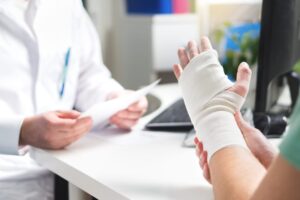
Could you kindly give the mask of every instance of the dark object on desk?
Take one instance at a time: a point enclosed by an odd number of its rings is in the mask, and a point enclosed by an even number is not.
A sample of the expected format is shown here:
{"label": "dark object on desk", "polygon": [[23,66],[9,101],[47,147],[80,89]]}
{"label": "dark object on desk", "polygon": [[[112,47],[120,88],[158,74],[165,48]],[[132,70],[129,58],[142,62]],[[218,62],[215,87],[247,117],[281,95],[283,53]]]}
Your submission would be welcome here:
{"label": "dark object on desk", "polygon": [[255,113],[254,116],[254,123],[255,127],[261,131],[267,138],[276,138],[280,137],[285,130],[287,126],[287,120],[285,116],[276,114],[276,115],[261,113]]}
{"label": "dark object on desk", "polygon": [[[258,62],[257,86],[254,115],[255,126],[264,132],[267,136],[275,129],[277,136],[281,135],[285,129],[286,123],[283,116],[284,114],[288,117],[296,103],[299,92],[300,79],[298,75],[293,72],[293,68],[300,58],[300,25],[299,21],[300,17],[300,0],[263,0],[261,23],[261,27]],[[267,114],[271,112],[271,108],[276,104],[285,84],[284,85],[286,79],[290,90],[292,102],[292,105],[285,111],[274,113],[270,115]],[[273,129],[272,127],[277,127]]]}
{"label": "dark object on desk", "polygon": [[193,127],[192,123],[185,107],[183,99],[179,99],[172,104],[167,108],[160,114],[149,122],[146,126],[146,128],[150,130],[165,131],[190,131]]}
{"label": "dark object on desk", "polygon": [[150,114],[158,109],[161,105],[161,100],[157,97],[156,96],[151,94],[147,94],[146,97],[149,103],[147,111],[144,115],[145,116]]}

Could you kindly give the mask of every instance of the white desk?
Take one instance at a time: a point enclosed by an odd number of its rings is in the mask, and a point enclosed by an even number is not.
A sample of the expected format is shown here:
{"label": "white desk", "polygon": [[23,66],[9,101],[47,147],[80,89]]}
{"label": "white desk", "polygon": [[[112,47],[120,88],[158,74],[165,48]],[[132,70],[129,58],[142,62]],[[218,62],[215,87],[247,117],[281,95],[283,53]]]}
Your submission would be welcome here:
{"label": "white desk", "polygon": [[[193,148],[185,148],[181,146],[186,134],[178,133],[150,132],[141,130],[148,121],[180,96],[178,88],[174,85],[158,86],[153,92],[155,96],[162,97],[162,106],[155,112],[150,115],[143,118],[137,127],[130,133],[122,133],[111,128],[100,133],[93,133],[89,134],[64,150],[56,151],[51,151],[36,149],[31,150],[32,157],[40,164],[68,181],[75,186],[101,200],[120,200],[124,199],[143,200],[192,200],[194,199],[209,200],[213,199],[212,190],[203,177]],[[71,198],[76,198],[71,194]]]}

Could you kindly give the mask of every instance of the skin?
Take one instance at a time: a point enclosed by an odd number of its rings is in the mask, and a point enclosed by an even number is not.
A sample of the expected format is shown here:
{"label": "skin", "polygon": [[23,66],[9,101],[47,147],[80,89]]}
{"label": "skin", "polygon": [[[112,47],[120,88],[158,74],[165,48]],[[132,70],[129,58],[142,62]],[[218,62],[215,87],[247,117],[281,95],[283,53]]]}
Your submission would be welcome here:
{"label": "skin", "polygon": [[[200,159],[200,164],[206,172],[205,177],[212,182],[215,199],[241,200],[256,199],[254,200],[277,199],[300,199],[300,192],[298,188],[300,187],[300,171],[293,167],[279,155],[274,159],[274,153],[265,142],[255,129],[249,127],[242,119],[238,112],[235,118],[244,135],[245,140],[250,147],[251,153],[242,147],[234,146],[228,146],[216,152],[207,165],[207,153],[203,150],[203,146],[199,141],[195,141],[198,149],[197,154]],[[198,55],[202,52],[212,48],[208,38],[202,38],[200,48],[195,41],[188,42],[188,51],[181,47],[178,51],[178,56],[181,64],[174,64],[174,72],[176,77],[179,78],[181,73],[185,68],[191,59]],[[235,84],[229,90],[245,97],[248,91],[251,75],[251,71],[246,63],[241,63],[238,69],[237,80]],[[259,146],[265,148],[263,152],[269,154],[266,158],[260,154]],[[257,148],[255,144],[258,140],[259,142]]]}
{"label": "skin", "polygon": [[[47,149],[62,149],[76,141],[90,131],[92,124],[92,119],[89,117],[80,117],[80,113],[76,111],[51,111],[53,112],[48,112],[38,115],[30,117],[25,118],[21,127],[20,134],[19,145],[29,145],[40,148]],[[147,109],[148,104],[146,98],[144,97],[137,102],[133,104],[126,109],[116,114],[110,119],[110,123],[115,125],[120,128],[128,130],[137,123],[140,118],[145,112]],[[109,98],[111,99],[119,97],[123,95],[127,95],[131,92],[127,91],[120,92],[115,92],[111,94]]]}
{"label": "skin", "polygon": [[[117,127],[122,129],[129,130],[138,123],[139,119],[144,115],[147,110],[148,106],[148,102],[146,98],[142,97],[139,101],[131,105],[126,109],[119,112],[112,117],[110,119],[110,123],[117,126]],[[134,91],[124,90],[126,91],[121,91],[112,93],[109,95],[108,100],[132,93]]]}
{"label": "skin", "polygon": [[60,149],[65,147],[77,140],[89,131],[92,125],[92,121],[90,117],[79,118],[80,113],[76,111],[56,111],[45,113],[31,117],[25,118],[25,119],[21,127],[20,138],[20,145],[29,145],[40,148],[49,149]]}

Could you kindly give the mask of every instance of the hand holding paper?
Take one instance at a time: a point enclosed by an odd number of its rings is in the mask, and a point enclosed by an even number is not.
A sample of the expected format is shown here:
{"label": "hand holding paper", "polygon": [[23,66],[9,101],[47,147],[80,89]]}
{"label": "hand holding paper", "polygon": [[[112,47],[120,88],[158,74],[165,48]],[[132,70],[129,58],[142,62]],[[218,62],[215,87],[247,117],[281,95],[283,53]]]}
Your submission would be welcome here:
{"label": "hand holding paper", "polygon": [[[148,108],[148,103],[147,98],[144,96],[140,98],[135,102],[126,108],[118,112],[111,117],[109,119],[109,123],[116,126],[121,129],[128,130],[135,126],[139,121],[142,116],[144,115]],[[124,91],[119,91],[111,93],[108,100],[110,100],[121,97],[130,95],[131,94],[135,92],[131,90],[122,90]]]}
{"label": "hand holding paper", "polygon": [[141,98],[151,91],[159,82],[159,80],[139,90],[125,96],[123,96],[104,102],[99,103],[93,106],[88,110],[82,114],[82,117],[86,116],[90,116],[92,118],[94,127],[97,125],[102,124],[117,113],[127,108],[132,104],[136,102]]}

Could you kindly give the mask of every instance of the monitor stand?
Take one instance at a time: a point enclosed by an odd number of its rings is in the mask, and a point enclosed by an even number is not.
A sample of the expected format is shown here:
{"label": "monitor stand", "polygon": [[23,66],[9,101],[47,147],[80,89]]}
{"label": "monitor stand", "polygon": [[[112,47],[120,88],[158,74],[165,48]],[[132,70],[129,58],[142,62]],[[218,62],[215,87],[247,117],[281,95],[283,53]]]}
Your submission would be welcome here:
{"label": "monitor stand", "polygon": [[276,138],[281,137],[281,136],[284,132],[287,126],[287,119],[291,114],[297,102],[297,100],[299,93],[300,83],[300,79],[298,74],[294,72],[290,72],[285,75],[287,79],[288,86],[289,88],[291,101],[291,105],[286,109],[279,112],[274,113],[266,112],[254,112],[253,117],[253,121],[256,128],[258,129],[265,135],[269,138]]}

